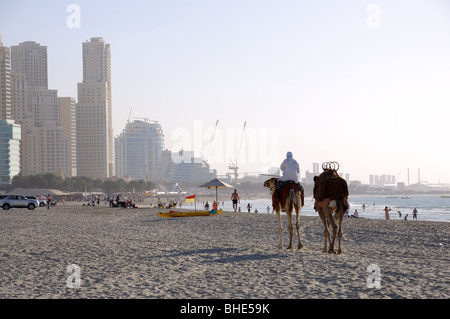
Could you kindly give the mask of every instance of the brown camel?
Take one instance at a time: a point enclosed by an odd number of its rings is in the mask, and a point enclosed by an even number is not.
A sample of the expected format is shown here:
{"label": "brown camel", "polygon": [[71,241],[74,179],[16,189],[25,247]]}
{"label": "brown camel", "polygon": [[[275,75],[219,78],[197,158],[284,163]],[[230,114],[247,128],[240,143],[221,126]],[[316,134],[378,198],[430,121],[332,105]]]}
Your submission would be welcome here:
{"label": "brown camel", "polygon": [[[321,165],[324,171],[318,176],[314,176],[314,188],[313,192],[315,201],[314,208],[318,213],[324,225],[325,229],[324,233],[325,241],[323,252],[327,252],[327,240],[329,243],[328,253],[336,253],[334,249],[334,245],[337,233],[339,246],[337,252],[338,254],[342,253],[341,245],[342,231],[342,223],[345,212],[349,208],[348,199],[348,189],[346,181],[342,178],[341,178],[337,172],[339,165],[335,162],[328,162]],[[332,238],[330,237],[329,226],[330,224],[333,230],[333,234]]]}
{"label": "brown camel", "polygon": [[272,194],[272,198],[273,210],[276,211],[279,223],[279,233],[280,237],[279,248],[282,248],[282,232],[283,232],[280,209],[281,210],[286,213],[288,220],[288,226],[290,238],[288,249],[292,249],[293,233],[293,227],[292,218],[293,210],[295,207],[296,217],[296,226],[298,238],[298,247],[299,249],[303,247],[300,239],[299,224],[299,216],[301,212],[302,203],[301,200],[301,193],[297,186],[294,182],[289,181],[284,184],[280,191],[277,190],[277,184],[278,178],[272,178],[264,182],[264,187],[269,188]]}

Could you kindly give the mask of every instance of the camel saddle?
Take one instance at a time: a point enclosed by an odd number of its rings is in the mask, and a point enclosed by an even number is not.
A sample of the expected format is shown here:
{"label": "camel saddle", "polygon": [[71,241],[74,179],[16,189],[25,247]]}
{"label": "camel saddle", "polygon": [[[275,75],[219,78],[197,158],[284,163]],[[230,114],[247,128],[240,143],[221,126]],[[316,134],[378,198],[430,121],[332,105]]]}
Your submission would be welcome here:
{"label": "camel saddle", "polygon": [[327,198],[330,198],[330,200],[335,200],[350,196],[349,195],[347,183],[344,179],[340,177],[336,171],[332,170],[326,170],[317,177],[315,183],[313,193],[316,200],[320,202]]}

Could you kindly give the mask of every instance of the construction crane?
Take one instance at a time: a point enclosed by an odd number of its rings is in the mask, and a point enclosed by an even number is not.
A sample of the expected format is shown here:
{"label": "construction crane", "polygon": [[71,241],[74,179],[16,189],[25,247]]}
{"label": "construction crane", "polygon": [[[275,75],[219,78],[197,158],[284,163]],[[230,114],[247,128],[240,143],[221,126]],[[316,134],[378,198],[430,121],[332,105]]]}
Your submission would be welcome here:
{"label": "construction crane", "polygon": [[246,120],[244,123],[243,130],[240,143],[238,148],[237,153],[236,160],[233,162],[230,158],[230,164],[228,168],[233,171],[234,179],[234,184],[238,184],[238,175],[239,177],[238,171],[238,167],[237,163],[239,158],[241,148],[245,132],[246,124]]}
{"label": "construction crane", "polygon": [[207,165],[207,160],[211,146],[215,137],[215,135],[219,120],[217,120],[215,125],[213,133],[211,137],[210,142],[206,151],[206,156],[205,156],[201,153],[202,160],[205,165]]}
{"label": "construction crane", "polygon": [[128,124],[130,121],[131,114],[132,108],[133,107],[130,107],[130,110],[127,122]]}
{"label": "construction crane", "polygon": [[[149,118],[141,117],[131,117],[132,109],[132,107],[130,107],[129,115],[128,118],[127,123],[130,123],[130,119],[139,119],[143,120],[147,123],[148,122],[150,122]],[[151,122],[158,123],[158,121],[157,121],[153,121]]]}

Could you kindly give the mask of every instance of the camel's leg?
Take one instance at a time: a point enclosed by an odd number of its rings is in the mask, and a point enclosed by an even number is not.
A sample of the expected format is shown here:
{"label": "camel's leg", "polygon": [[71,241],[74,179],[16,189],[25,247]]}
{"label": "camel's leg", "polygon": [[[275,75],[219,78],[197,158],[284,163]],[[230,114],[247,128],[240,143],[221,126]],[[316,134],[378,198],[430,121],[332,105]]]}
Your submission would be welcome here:
{"label": "camel's leg", "polygon": [[337,220],[338,228],[338,252],[336,253],[340,254],[342,253],[341,246],[341,239],[343,234],[342,231],[342,226],[343,218],[345,211],[345,210],[342,204],[341,207],[341,208],[338,213],[338,222]]}
{"label": "camel's leg", "polygon": [[295,206],[296,216],[296,226],[298,238],[298,249],[299,249],[303,248],[303,244],[301,242],[300,236],[300,232],[299,219],[301,211],[301,205],[300,207],[297,203]]}
{"label": "camel's leg", "polygon": [[[334,245],[337,231],[337,226],[333,218],[331,210],[328,206],[330,201],[329,197],[322,202],[322,208],[326,219],[332,227],[333,231],[332,239],[330,238],[329,237],[330,242],[328,252],[331,253],[335,253],[334,249]],[[328,231],[328,226],[327,229]]]}
{"label": "camel's leg", "polygon": [[292,249],[293,233],[293,228],[292,217],[293,209],[292,205],[286,205],[286,213],[288,221],[289,239],[289,247],[288,245],[287,249]]}
{"label": "camel's leg", "polygon": [[329,226],[330,227],[328,219],[325,216],[325,225],[326,223],[324,234],[325,240],[324,249],[323,247],[323,252],[327,252],[330,251],[326,248],[331,246],[331,234],[329,230]]}
{"label": "camel's leg", "polygon": [[[329,228],[331,224],[333,228],[333,234],[335,233],[335,229],[336,225],[334,221],[329,208],[328,207],[325,209],[321,208],[322,212],[322,213],[321,217],[325,227],[324,236],[325,240],[325,244],[323,249],[323,253],[324,252],[334,253],[334,240],[331,239]],[[327,240],[328,242],[328,246],[329,246],[327,251]]]}
{"label": "camel's leg", "polygon": [[329,238],[330,234],[328,230],[328,223],[325,217],[325,215],[321,206],[318,206],[317,209],[319,216],[323,224],[325,229],[324,232],[324,247],[322,251],[323,252],[327,252],[327,239]]}
{"label": "camel's leg", "polygon": [[339,226],[338,235],[338,250],[337,254],[341,254],[342,253],[341,246],[341,239],[343,234],[342,231],[341,226]]}
{"label": "camel's leg", "polygon": [[334,250],[334,246],[337,233],[337,226],[332,217],[331,216],[332,231],[333,229],[332,239],[330,243],[329,250],[328,252],[331,253],[335,254],[337,252]]}
{"label": "camel's leg", "polygon": [[276,211],[277,216],[279,224],[279,238],[280,236],[279,245],[280,250],[283,246],[282,245],[282,235],[283,231],[282,224],[281,216],[280,207],[277,207],[275,211]]}

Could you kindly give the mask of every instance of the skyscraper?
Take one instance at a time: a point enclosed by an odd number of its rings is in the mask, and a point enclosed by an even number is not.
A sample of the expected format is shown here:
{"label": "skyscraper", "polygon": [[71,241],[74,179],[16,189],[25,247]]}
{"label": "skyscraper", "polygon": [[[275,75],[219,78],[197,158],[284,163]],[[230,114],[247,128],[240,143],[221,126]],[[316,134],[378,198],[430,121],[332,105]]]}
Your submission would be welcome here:
{"label": "skyscraper", "polygon": [[28,86],[36,88],[43,88],[48,89],[48,79],[47,56],[47,47],[39,44],[33,41],[27,41],[11,47],[12,59],[12,69],[17,73],[21,73],[26,75]]}
{"label": "skyscraper", "polygon": [[68,162],[67,165],[68,169],[67,176],[70,177],[77,176],[76,144],[76,102],[75,98],[71,97],[59,97],[59,122],[62,127],[64,132],[68,138],[69,153],[67,158]]}
{"label": "skyscraper", "polygon": [[0,119],[11,119],[11,108],[12,104],[11,97],[11,79],[10,54],[10,48],[3,46],[1,35],[0,36]]}
{"label": "skyscraper", "polygon": [[135,180],[140,180],[157,182],[159,178],[158,170],[161,162],[164,148],[164,137],[161,126],[158,122],[134,121],[126,124],[125,128],[121,134],[115,138],[115,156],[116,176],[122,178],[129,177]]}
{"label": "skyscraper", "polygon": [[12,98],[10,56],[10,48],[3,46],[1,35],[0,36],[0,187],[2,188],[10,182],[12,178],[20,172],[20,151],[21,129],[20,125],[15,123],[12,119]]}
{"label": "skyscraper", "polygon": [[68,138],[59,122],[59,103],[56,90],[48,89],[47,58],[47,47],[32,41],[27,41],[11,47],[11,60],[12,118],[21,125],[22,138],[21,149],[21,170],[24,175],[51,173],[69,175],[68,159],[69,155],[69,147]]}
{"label": "skyscraper", "polygon": [[112,119],[111,78],[111,64],[110,45],[105,43],[102,37],[96,37],[82,43],[83,67],[83,79],[82,83],[78,83],[78,103],[76,108],[77,136],[77,174],[80,176],[88,176],[94,178],[105,178],[113,176],[115,172],[114,165],[114,159]]}

